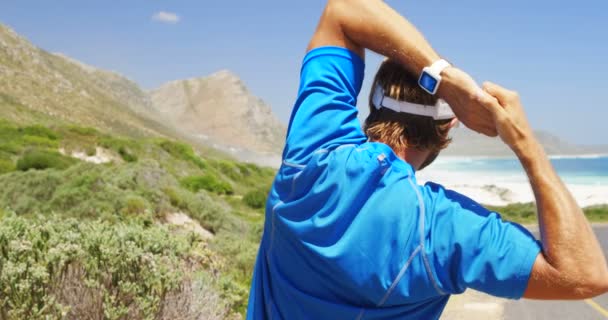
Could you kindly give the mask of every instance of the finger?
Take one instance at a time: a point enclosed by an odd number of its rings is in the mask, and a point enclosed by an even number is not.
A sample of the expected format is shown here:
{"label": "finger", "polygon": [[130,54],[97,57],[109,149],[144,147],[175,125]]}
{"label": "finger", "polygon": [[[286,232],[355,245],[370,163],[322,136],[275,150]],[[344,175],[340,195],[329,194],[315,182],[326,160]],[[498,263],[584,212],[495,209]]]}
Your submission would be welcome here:
{"label": "finger", "polygon": [[478,87],[476,89],[474,98],[476,101],[487,109],[494,109],[492,108],[497,107],[500,105],[496,98],[489,93],[485,91],[482,88]]}
{"label": "finger", "polygon": [[483,90],[489,94],[497,99],[500,104],[504,106],[506,104],[517,94],[512,91],[502,87],[500,85],[490,82],[485,82],[483,85]]}
{"label": "finger", "polygon": [[488,106],[492,104],[492,100],[496,100],[496,98],[495,98],[483,89],[479,87],[478,87],[476,88],[475,89],[475,94],[474,99],[485,106]]}

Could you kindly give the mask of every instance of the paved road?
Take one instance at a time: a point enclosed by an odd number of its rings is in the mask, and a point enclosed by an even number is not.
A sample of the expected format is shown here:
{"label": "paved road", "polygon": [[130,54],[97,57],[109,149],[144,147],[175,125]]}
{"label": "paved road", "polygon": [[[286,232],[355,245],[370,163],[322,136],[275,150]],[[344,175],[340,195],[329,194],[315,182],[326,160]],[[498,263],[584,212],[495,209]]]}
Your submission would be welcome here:
{"label": "paved road", "polygon": [[[559,320],[563,319],[590,320],[603,320],[608,319],[608,293],[592,300],[572,302],[566,301],[556,301],[554,302],[523,300],[508,302],[505,306],[504,320]],[[594,230],[600,242],[606,256],[608,256],[608,226],[595,226]]]}

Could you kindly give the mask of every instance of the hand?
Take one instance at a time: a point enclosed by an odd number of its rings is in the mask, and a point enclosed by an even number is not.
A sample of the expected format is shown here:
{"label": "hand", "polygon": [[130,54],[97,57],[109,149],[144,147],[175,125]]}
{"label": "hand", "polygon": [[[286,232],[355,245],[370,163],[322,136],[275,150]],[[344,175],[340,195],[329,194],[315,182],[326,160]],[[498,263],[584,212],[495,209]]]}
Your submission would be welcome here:
{"label": "hand", "polygon": [[516,92],[503,88],[498,85],[489,82],[483,83],[483,90],[493,97],[480,97],[480,100],[487,101],[484,104],[492,115],[497,133],[506,145],[507,144],[517,155],[526,150],[527,142],[533,140],[533,132],[528,122],[518,94]]}
{"label": "hand", "polygon": [[442,73],[442,80],[438,94],[443,99],[449,104],[459,120],[469,128],[475,131],[491,137],[497,136],[497,132],[492,112],[490,112],[490,105],[497,104],[496,100],[484,92],[468,74],[454,67],[446,68]]}

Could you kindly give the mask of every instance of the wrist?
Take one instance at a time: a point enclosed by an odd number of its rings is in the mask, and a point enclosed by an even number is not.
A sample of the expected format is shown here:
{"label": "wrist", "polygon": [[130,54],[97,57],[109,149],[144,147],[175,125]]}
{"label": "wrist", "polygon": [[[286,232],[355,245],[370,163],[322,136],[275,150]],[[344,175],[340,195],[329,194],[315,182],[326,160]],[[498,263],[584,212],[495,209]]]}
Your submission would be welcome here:
{"label": "wrist", "polygon": [[544,149],[532,134],[528,134],[520,139],[515,143],[510,146],[513,151],[518,158],[523,162],[528,162],[536,158],[540,155],[544,155]]}
{"label": "wrist", "polygon": [[443,70],[441,74],[442,79],[439,87],[437,92],[437,96],[442,99],[449,102],[451,98],[463,94],[467,94],[465,86],[466,81],[462,81],[462,71],[461,71],[455,67],[451,66]]}

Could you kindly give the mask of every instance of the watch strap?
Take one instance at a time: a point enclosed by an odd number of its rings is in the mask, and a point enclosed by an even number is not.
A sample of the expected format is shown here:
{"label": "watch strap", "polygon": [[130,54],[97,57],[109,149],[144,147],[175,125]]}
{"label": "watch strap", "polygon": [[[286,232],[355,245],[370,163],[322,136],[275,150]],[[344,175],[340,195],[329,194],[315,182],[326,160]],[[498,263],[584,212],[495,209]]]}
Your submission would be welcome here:
{"label": "watch strap", "polygon": [[435,75],[440,75],[442,71],[451,66],[451,64],[444,59],[440,59],[432,64],[429,68],[431,72]]}

